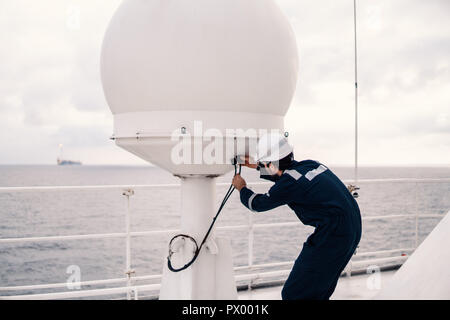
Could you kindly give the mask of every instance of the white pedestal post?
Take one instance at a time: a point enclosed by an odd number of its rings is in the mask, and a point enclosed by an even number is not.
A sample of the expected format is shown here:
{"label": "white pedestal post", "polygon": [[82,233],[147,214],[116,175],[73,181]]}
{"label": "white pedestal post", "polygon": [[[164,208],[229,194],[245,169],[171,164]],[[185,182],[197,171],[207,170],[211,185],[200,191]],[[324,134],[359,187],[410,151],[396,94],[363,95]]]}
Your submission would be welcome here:
{"label": "white pedestal post", "polygon": [[[196,261],[187,269],[177,273],[171,272],[167,267],[167,262],[165,258],[162,282],[160,293],[160,299],[237,299],[237,294],[233,271],[233,267],[231,245],[229,240],[215,238],[213,229],[206,243],[203,247]],[[215,204],[216,184],[216,179],[201,176],[181,178],[181,233],[192,236],[199,246],[211,223],[217,209]],[[186,245],[183,249],[186,256],[191,256],[192,248]]]}

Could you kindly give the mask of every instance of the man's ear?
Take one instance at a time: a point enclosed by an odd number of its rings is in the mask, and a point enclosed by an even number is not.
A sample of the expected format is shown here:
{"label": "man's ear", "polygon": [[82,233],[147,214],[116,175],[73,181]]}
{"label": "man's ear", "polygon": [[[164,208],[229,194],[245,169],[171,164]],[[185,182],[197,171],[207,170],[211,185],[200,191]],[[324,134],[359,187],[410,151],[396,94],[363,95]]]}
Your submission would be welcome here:
{"label": "man's ear", "polygon": [[278,172],[279,170],[279,168],[272,163],[271,162],[268,166],[268,167],[272,174],[274,174]]}

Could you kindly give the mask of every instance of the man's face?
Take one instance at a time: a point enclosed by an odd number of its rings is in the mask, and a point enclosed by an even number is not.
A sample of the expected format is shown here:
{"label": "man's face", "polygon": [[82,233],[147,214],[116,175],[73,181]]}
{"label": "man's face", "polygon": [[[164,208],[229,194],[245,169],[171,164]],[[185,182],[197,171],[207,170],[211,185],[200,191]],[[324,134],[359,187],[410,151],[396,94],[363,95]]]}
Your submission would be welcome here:
{"label": "man's face", "polygon": [[272,162],[264,163],[265,162],[261,162],[259,163],[260,169],[263,175],[275,175],[278,173],[278,169]]}

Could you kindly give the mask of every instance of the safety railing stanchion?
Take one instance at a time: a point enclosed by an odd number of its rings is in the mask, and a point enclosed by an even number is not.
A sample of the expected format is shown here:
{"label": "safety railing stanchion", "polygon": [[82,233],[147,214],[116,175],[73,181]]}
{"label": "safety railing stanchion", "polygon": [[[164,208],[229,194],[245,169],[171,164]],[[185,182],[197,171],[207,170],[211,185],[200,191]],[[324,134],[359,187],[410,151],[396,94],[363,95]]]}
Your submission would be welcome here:
{"label": "safety railing stanchion", "polygon": [[419,244],[419,224],[418,205],[418,201],[417,196],[418,192],[417,191],[418,185],[416,181],[415,186],[415,195],[414,199],[415,205],[415,246],[416,250]]}
{"label": "safety railing stanchion", "polygon": [[131,222],[130,201],[130,197],[135,194],[133,189],[125,189],[122,194],[127,197],[127,207],[125,223],[126,225],[126,245],[125,243],[126,250],[125,273],[127,276],[127,288],[129,289],[127,292],[127,300],[131,300],[131,294],[130,290],[131,282],[131,277],[134,272],[131,268]]}
{"label": "safety railing stanchion", "polygon": [[[249,212],[248,219],[248,225],[249,229],[248,236],[248,265],[249,269],[248,269],[251,273],[253,266],[253,251],[254,235],[253,214],[252,212]],[[251,290],[253,281],[251,278],[248,285],[248,290]]]}

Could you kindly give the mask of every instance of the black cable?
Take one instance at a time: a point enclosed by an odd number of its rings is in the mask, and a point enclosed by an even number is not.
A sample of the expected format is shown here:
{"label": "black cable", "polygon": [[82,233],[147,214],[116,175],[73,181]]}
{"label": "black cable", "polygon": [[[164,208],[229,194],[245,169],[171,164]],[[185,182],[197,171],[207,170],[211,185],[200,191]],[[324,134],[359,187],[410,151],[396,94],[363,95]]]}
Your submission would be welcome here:
{"label": "black cable", "polygon": [[[170,240],[169,245],[169,254],[167,258],[168,262],[168,267],[170,271],[175,272],[179,272],[186,269],[194,263],[197,258],[211,231],[212,230],[217,218],[224,207],[226,203],[236,188],[231,184],[223,199],[215,216],[214,217],[212,222],[201,243],[199,247],[194,238],[188,235],[183,234],[179,234],[175,236]],[[189,262],[180,268],[174,268],[171,263],[171,257],[174,252],[171,250],[171,246],[174,240],[179,237],[188,238],[193,241],[196,247],[194,255],[190,262]],[[234,175],[241,174],[241,165],[237,163],[236,158],[233,164],[234,164]]]}

